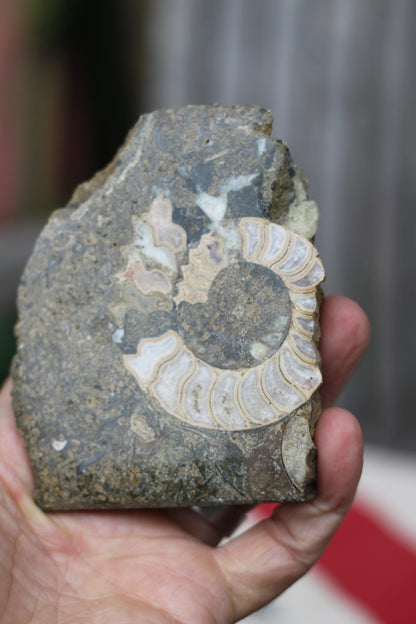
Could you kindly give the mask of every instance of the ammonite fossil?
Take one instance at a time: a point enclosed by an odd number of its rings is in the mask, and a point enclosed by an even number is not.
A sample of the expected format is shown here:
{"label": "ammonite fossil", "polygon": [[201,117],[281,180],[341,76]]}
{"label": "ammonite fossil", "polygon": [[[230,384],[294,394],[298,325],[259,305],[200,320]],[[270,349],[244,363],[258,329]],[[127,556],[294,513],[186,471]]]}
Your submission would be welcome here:
{"label": "ammonite fossil", "polygon": [[[197,247],[189,253],[189,264],[182,267],[183,280],[179,281],[175,298],[178,329],[165,331],[162,335],[140,338],[136,355],[125,355],[126,366],[136,377],[142,390],[154,397],[167,412],[195,426],[234,430],[246,429],[278,421],[309,400],[320,384],[319,355],[314,341],[317,306],[315,290],[323,278],[323,269],[315,249],[306,239],[283,227],[258,218],[243,218],[237,221],[223,221],[202,237]],[[141,289],[141,280],[136,280],[137,286]],[[159,238],[155,227],[154,238]]]}
{"label": "ammonite fossil", "polygon": [[319,339],[318,298],[324,271],[312,241],[316,228],[317,208],[307,195],[305,182],[283,143],[270,138],[271,114],[255,107],[202,106],[156,112],[142,118],[111,165],[77,190],[67,209],[54,213],[39,239],[23,276],[19,297],[18,352],[14,364],[14,406],[37,478],[36,499],[43,508],[58,509],[232,504],[310,498],[315,492],[315,449],[311,438],[319,412],[320,361],[316,343]]}

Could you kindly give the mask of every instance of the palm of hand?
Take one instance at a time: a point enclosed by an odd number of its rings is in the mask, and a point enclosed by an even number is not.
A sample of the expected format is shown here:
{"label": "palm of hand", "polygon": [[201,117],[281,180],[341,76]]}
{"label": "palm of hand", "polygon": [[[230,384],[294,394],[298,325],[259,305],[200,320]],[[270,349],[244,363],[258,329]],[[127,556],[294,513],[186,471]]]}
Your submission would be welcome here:
{"label": "palm of hand", "polygon": [[[186,519],[186,530],[179,524],[174,512],[144,510],[127,512],[82,512],[43,514],[32,501],[34,484],[23,442],[15,428],[8,390],[4,390],[0,409],[0,623],[92,623],[207,624],[234,622],[268,602],[304,573],[317,560],[351,504],[361,469],[362,446],[359,426],[349,413],[336,408],[326,410],[321,418],[315,439],[320,451],[318,474],[319,497],[313,502],[294,505],[281,505],[272,518],[214,549],[215,537],[206,533],[204,522],[190,512],[181,512],[181,525]],[[323,337],[321,345],[325,383],[322,394],[324,404],[330,404],[344,384],[361,356],[368,338],[368,327],[365,317],[356,305],[343,298],[329,298],[322,308]]]}

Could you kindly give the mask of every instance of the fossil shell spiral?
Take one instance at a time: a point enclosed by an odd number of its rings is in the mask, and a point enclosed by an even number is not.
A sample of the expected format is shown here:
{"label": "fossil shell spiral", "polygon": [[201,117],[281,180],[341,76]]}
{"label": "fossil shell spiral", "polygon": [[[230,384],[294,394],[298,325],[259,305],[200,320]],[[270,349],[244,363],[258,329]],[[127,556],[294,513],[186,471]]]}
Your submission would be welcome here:
{"label": "fossil shell spiral", "polygon": [[[141,337],[136,354],[124,355],[125,366],[134,374],[142,390],[155,400],[170,414],[195,426],[229,430],[248,429],[278,421],[310,399],[321,383],[320,359],[315,341],[318,337],[316,288],[324,278],[324,270],[315,248],[307,239],[284,227],[259,218],[251,217],[220,222],[209,234],[203,235],[198,245],[189,255],[189,264],[182,267],[183,280],[179,282],[174,300],[181,331],[168,330],[158,337]],[[242,333],[234,329],[242,324],[244,328],[240,357],[222,351],[210,352],[203,335],[228,343],[232,352]],[[261,318],[260,312],[250,313],[250,299],[256,295],[259,300],[257,305],[269,307],[267,318]],[[200,308],[222,307],[221,313],[215,317],[215,312],[207,314]],[[265,284],[265,291],[255,292],[262,279]],[[238,285],[238,276],[245,272],[247,279]],[[236,317],[231,324],[226,322],[229,315]],[[239,287],[242,293],[232,293]],[[220,287],[214,288],[219,279]]]}

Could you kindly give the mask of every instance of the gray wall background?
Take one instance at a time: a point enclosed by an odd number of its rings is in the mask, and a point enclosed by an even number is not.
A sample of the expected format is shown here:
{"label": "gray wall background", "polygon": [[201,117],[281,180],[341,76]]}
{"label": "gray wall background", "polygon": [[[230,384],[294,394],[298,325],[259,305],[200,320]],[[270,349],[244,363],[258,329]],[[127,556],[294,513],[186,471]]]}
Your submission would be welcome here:
{"label": "gray wall background", "polygon": [[152,0],[148,18],[146,48],[147,75],[142,94],[146,109],[190,103],[255,103],[271,110],[275,119],[273,136],[283,139],[310,181],[310,193],[320,206],[321,216],[317,245],[327,268],[326,294],[343,293],[358,301],[370,316],[373,334],[368,352],[340,402],[358,414],[368,440],[416,450],[416,418],[414,412],[414,389],[416,337],[414,323],[416,299],[415,279],[416,136],[414,119],[416,108],[416,3],[412,0],[209,0]]}
{"label": "gray wall background", "polygon": [[[369,314],[373,332],[369,350],[339,403],[354,411],[362,423],[367,440],[416,451],[416,418],[414,414],[414,392],[416,337],[414,318],[416,303],[415,273],[416,135],[414,119],[416,108],[416,2],[409,0],[143,0],[136,5],[127,0],[120,0],[131,24],[124,37],[136,37],[141,60],[136,78],[138,111],[194,103],[254,103],[271,110],[275,119],[273,135],[284,140],[309,179],[311,195],[319,204],[321,215],[317,244],[327,269],[326,294],[341,293],[356,299]],[[39,222],[0,232],[0,259],[1,307],[5,309],[13,305],[16,282]]]}

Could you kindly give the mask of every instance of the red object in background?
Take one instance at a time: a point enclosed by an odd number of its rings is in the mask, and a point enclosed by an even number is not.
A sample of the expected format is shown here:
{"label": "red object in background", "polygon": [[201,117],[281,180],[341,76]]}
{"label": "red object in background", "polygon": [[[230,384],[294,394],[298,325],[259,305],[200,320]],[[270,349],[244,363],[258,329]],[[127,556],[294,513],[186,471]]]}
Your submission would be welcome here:
{"label": "red object in background", "polygon": [[371,510],[361,504],[355,503],[321,559],[320,564],[342,588],[368,607],[385,624],[410,624],[416,621],[416,603],[415,599],[416,583],[416,551],[384,524],[373,516]]}
{"label": "red object in background", "polygon": [[[371,509],[360,502],[355,502],[343,523],[324,553],[318,565],[343,592],[351,595],[354,599],[362,604],[382,622],[386,624],[411,624],[416,622],[416,550],[397,534],[392,526],[388,526],[374,516]],[[257,521],[269,517],[276,506],[275,504],[260,505],[253,513]]]}

